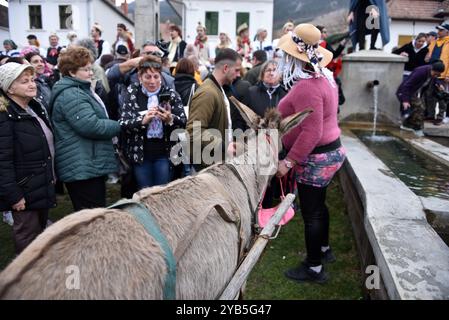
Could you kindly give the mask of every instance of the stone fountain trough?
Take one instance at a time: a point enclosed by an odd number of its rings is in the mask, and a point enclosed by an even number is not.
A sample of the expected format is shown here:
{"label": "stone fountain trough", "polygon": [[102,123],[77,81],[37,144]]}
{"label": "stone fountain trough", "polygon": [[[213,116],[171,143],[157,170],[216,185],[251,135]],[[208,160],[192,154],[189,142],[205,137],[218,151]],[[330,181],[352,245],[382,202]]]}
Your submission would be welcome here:
{"label": "stone fountain trough", "polygon": [[449,299],[449,248],[442,235],[449,230],[449,201],[436,198],[418,196],[354,134],[354,129],[369,129],[373,127],[374,111],[373,81],[378,81],[378,98],[377,113],[381,131],[387,131],[407,145],[449,169],[449,148],[425,138],[417,138],[414,134],[401,132],[398,128],[400,122],[399,105],[394,93],[402,80],[403,65],[407,58],[378,51],[362,51],[344,57],[342,79],[343,87],[347,101],[341,108],[340,118],[342,129],[342,142],[347,151],[347,159],[339,175],[355,236],[363,274],[368,278],[373,274],[365,272],[373,265],[380,273],[380,284],[378,288],[366,287],[365,292],[372,299],[404,299],[408,300],[425,299]]}

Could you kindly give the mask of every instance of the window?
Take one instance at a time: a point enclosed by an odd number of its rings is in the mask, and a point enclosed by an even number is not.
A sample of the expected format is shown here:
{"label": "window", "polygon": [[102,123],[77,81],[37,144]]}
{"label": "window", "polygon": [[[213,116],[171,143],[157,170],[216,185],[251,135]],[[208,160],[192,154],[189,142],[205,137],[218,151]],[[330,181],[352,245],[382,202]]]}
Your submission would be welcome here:
{"label": "window", "polygon": [[248,28],[250,24],[249,23],[250,13],[248,12],[237,12],[236,17],[236,35],[238,35],[237,33],[237,29],[244,23],[246,23],[248,26]]}
{"label": "window", "polygon": [[42,19],[41,6],[39,5],[29,5],[29,13],[30,29],[42,29]]}
{"label": "window", "polygon": [[59,8],[59,15],[60,25],[60,29],[72,29],[73,25],[72,13],[72,9],[71,5],[60,5]]}
{"label": "window", "polygon": [[205,26],[207,30],[207,34],[210,35],[218,35],[218,31],[219,13],[217,12],[206,12]]}
{"label": "window", "polygon": [[0,5],[0,27],[7,28],[9,28],[8,9],[6,6],[5,6],[1,4]]}

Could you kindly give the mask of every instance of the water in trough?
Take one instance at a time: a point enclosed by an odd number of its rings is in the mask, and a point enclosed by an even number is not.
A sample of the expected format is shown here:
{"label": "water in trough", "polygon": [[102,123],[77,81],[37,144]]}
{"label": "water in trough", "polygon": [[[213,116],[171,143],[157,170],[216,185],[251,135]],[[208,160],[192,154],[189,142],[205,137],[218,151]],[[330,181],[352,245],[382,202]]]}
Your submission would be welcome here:
{"label": "water in trough", "polygon": [[447,200],[449,200],[449,171],[445,166],[410,147],[405,142],[400,139],[383,132],[381,135],[377,135],[375,139],[372,139],[372,132],[368,131],[353,131],[369,149],[382,161],[389,167],[391,171],[409,187],[413,192],[419,196],[427,197],[431,196]]}

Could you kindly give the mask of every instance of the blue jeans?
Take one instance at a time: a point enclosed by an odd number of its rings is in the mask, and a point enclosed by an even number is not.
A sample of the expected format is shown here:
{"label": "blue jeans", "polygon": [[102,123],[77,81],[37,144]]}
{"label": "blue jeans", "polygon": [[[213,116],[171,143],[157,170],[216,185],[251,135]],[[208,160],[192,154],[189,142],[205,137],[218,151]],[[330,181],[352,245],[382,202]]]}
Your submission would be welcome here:
{"label": "blue jeans", "polygon": [[144,159],[143,163],[139,164],[134,164],[133,168],[139,190],[148,187],[159,185],[167,184],[170,180],[170,164],[168,158],[160,158],[158,159]]}

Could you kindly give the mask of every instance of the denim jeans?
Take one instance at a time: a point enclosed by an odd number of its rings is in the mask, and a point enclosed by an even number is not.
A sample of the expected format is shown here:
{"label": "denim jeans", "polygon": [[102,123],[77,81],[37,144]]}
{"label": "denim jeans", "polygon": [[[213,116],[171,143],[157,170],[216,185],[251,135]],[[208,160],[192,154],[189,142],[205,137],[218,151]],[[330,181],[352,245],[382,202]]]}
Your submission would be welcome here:
{"label": "denim jeans", "polygon": [[167,184],[170,180],[170,166],[169,159],[164,157],[165,158],[151,159],[144,159],[143,163],[139,164],[134,164],[133,168],[139,190],[148,187],[159,185]]}

